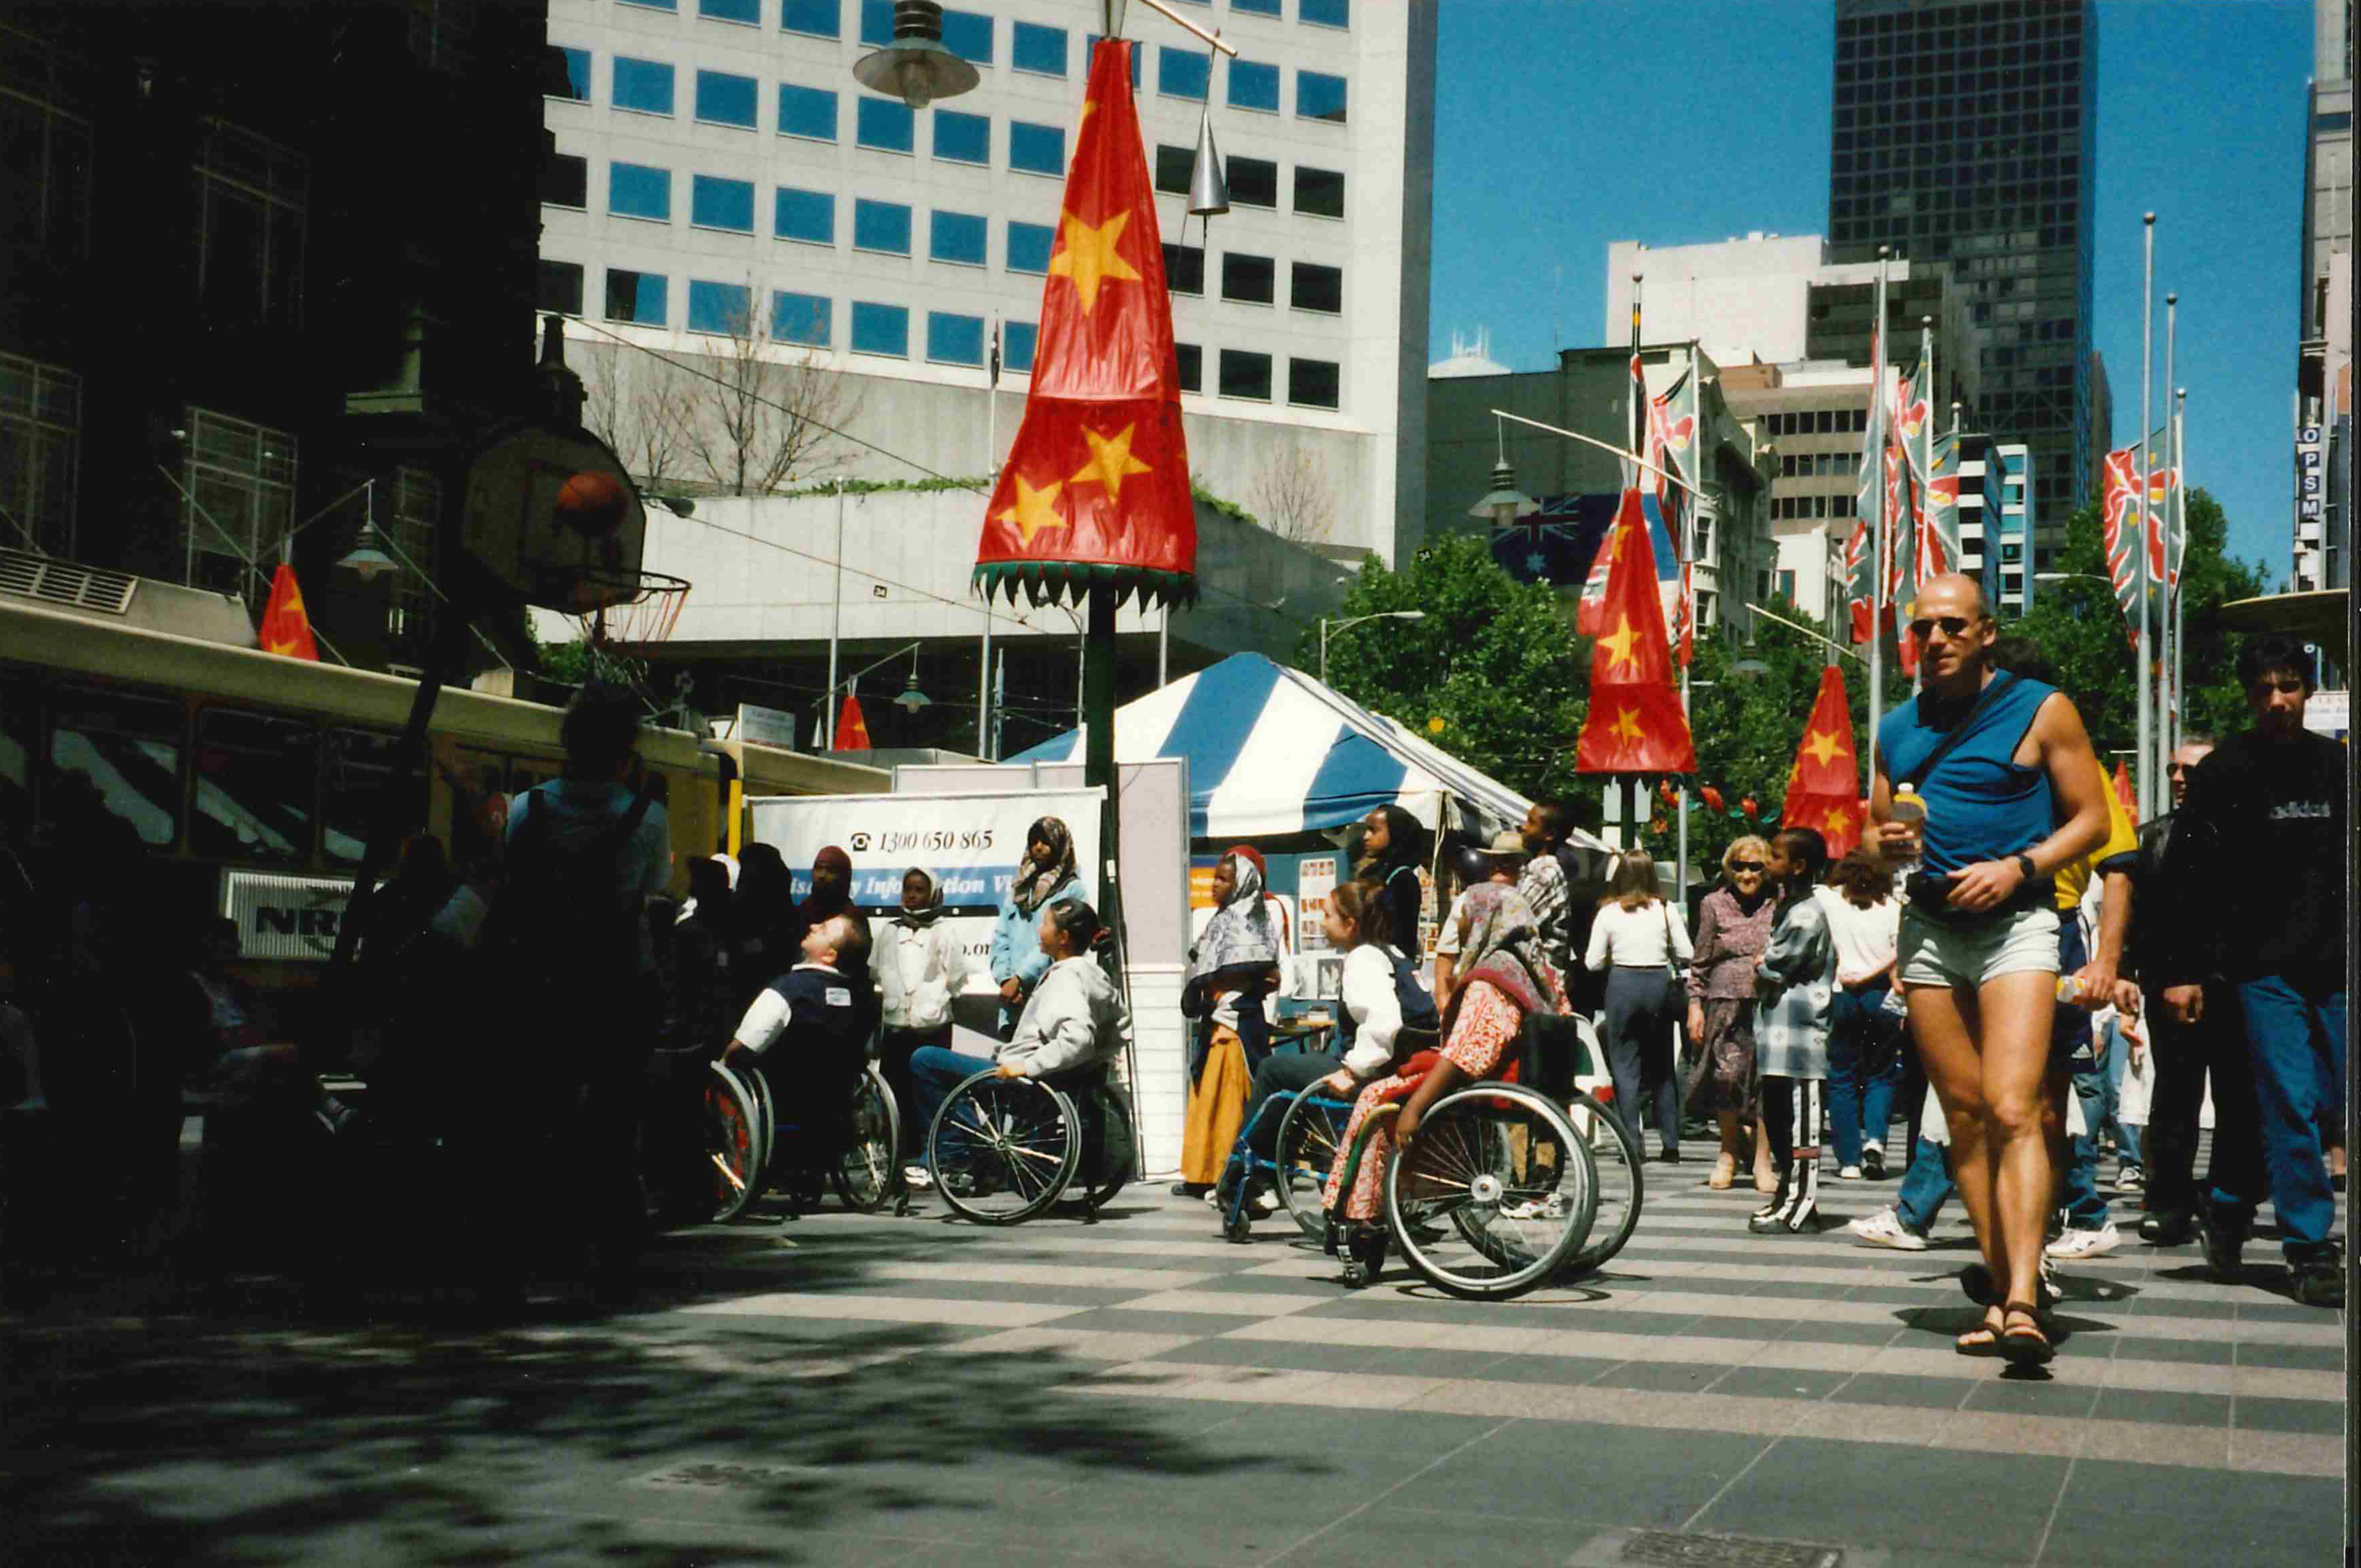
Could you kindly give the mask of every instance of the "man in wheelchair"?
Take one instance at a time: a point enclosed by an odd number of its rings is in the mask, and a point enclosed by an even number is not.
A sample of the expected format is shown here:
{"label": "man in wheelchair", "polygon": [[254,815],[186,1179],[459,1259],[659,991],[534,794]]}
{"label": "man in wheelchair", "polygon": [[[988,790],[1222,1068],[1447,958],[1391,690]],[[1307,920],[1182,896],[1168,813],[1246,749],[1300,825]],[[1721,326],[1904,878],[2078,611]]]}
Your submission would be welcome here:
{"label": "man in wheelchair", "polygon": [[814,923],[800,939],[801,960],[758,993],[736,1028],[724,1053],[725,1066],[761,1072],[781,1121],[799,1129],[789,1157],[781,1161],[810,1180],[840,1156],[852,1133],[851,1109],[857,1083],[865,1068],[873,1009],[867,995],[868,939],[859,917],[846,911]]}
{"label": "man in wheelchair", "polygon": [[1041,909],[1038,937],[1051,963],[1028,998],[1010,1040],[999,1046],[992,1060],[932,1046],[917,1049],[909,1059],[912,1126],[930,1127],[939,1108],[961,1081],[989,1069],[1002,1078],[1067,1079],[1104,1067],[1119,1054],[1131,1025],[1122,996],[1091,952],[1103,933],[1099,918],[1091,905],[1078,900],[1049,903]]}

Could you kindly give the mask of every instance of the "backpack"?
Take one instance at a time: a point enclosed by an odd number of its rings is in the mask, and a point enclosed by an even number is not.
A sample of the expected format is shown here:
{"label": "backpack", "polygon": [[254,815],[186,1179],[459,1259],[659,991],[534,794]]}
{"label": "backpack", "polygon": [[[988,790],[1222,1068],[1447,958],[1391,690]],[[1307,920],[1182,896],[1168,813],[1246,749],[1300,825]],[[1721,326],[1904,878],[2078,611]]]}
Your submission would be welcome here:
{"label": "backpack", "polygon": [[553,815],[537,805],[537,791],[523,794],[518,828],[509,838],[500,890],[485,925],[481,946],[489,971],[521,996],[585,1010],[605,1005],[603,1000],[641,977],[641,911],[636,899],[618,900],[615,890],[616,866],[653,803],[653,793],[643,785],[627,813],[596,837],[568,849],[555,843]]}
{"label": "backpack", "polygon": [[1439,1015],[1433,994],[1417,979],[1415,966],[1401,948],[1387,943],[1385,949],[1392,963],[1398,1004],[1404,1027],[1432,1032],[1439,1028]]}

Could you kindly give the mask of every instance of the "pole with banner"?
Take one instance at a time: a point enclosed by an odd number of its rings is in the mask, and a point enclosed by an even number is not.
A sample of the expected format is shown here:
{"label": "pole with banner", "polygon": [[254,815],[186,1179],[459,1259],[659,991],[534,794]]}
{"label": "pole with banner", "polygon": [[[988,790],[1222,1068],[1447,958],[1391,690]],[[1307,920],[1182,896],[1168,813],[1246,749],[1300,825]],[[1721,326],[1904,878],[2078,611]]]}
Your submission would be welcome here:
{"label": "pole with banner", "polygon": [[[2139,485],[2132,508],[2136,528],[2133,547],[2135,554],[2135,680],[2136,694],[2136,744],[2137,817],[2144,822],[2154,817],[2153,735],[2151,666],[2151,588],[2147,543],[2154,457],[2152,439],[2143,439]],[[2153,265],[2156,214],[2144,214],[2144,248],[2141,430],[2152,432]]]}
{"label": "pole with banner", "polygon": [[2169,537],[2169,565],[2175,582],[2172,608],[2173,623],[2170,674],[2175,729],[2174,744],[2176,751],[2187,722],[2184,683],[2185,627],[2183,596],[2180,586],[2186,551],[2186,516],[2185,389],[2174,389],[2173,439],[2176,464],[2183,469],[2169,502],[2172,525]]}
{"label": "pole with banner", "polygon": [[[1872,566],[1870,592],[1867,732],[1868,754],[1863,763],[1873,778],[1883,691],[1882,650],[1884,592],[1887,577],[1889,520],[1886,515],[1887,488],[1883,481],[1884,442],[1877,441],[1863,461],[1872,468],[1870,482],[1873,494],[1871,530]],[[1870,423],[1874,435],[1884,408],[1887,246],[1878,247],[1878,269],[1874,294]]]}
{"label": "pole with banner", "polygon": [[[2157,779],[2166,780],[2176,742],[2177,720],[2170,681],[2178,593],[2177,573],[2171,548],[2171,528],[2180,460],[2177,426],[2169,405],[2166,411],[2165,465],[2166,493],[2157,527],[2161,531],[2164,572],[2157,653],[2152,668],[2143,674],[2157,689],[2158,719],[2154,760]],[[2167,318],[2163,386],[2169,389],[2174,383],[2177,329],[2177,291],[2166,295]]]}

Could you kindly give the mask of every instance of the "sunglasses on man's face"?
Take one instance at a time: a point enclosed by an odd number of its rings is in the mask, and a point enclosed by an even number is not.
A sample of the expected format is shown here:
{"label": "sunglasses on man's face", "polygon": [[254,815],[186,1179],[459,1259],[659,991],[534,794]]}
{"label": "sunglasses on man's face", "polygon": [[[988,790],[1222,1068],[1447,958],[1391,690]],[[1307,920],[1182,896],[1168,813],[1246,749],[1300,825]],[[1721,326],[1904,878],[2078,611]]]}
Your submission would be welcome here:
{"label": "sunglasses on man's face", "polygon": [[1928,639],[1933,630],[1939,628],[1947,639],[1959,639],[1982,618],[1974,617],[1946,616],[1915,620],[1909,624],[1908,630],[1913,639],[1923,641]]}

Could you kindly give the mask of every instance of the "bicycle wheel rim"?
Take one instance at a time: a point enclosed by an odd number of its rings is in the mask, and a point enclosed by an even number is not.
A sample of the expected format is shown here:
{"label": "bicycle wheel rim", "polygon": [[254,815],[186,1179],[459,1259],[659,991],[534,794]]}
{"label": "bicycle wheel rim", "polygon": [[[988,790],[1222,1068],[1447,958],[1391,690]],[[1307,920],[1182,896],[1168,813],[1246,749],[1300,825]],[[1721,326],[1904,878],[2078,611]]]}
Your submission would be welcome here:
{"label": "bicycle wheel rim", "polygon": [[1567,1262],[1568,1270],[1587,1271],[1599,1268],[1620,1253],[1634,1233],[1645,1196],[1642,1146],[1619,1115],[1587,1092],[1576,1092],[1569,1108],[1579,1134],[1586,1111],[1596,1131],[1589,1140],[1597,1176],[1598,1209],[1587,1241]]}
{"label": "bicycle wheel rim", "polygon": [[1071,1180],[1080,1152],[1070,1102],[1059,1092],[1027,1079],[1003,1079],[983,1072],[958,1087],[939,1109],[928,1140],[928,1168],[948,1206],[961,1216],[984,1224],[1009,1224],[1029,1217],[1057,1201]]}
{"label": "bicycle wheel rim", "polygon": [[1297,1096],[1282,1120],[1275,1149],[1277,1169],[1273,1176],[1283,1205],[1305,1235],[1318,1240],[1324,1233],[1323,1192],[1342,1146],[1343,1131],[1351,1110],[1341,1102],[1307,1091]]}
{"label": "bicycle wheel rim", "polygon": [[719,1063],[710,1064],[715,1079],[706,1086],[706,1142],[715,1199],[714,1221],[733,1219],[753,1200],[760,1173],[755,1153],[758,1122],[751,1092],[733,1072]]}
{"label": "bicycle wheel rim", "polygon": [[851,1135],[844,1153],[830,1177],[840,1199],[854,1212],[871,1212],[881,1207],[893,1193],[896,1176],[895,1149],[898,1134],[898,1110],[888,1086],[873,1071],[864,1071],[853,1093]]}
{"label": "bicycle wheel rim", "polygon": [[1564,1113],[1547,1098],[1517,1086],[1487,1082],[1447,1094],[1428,1108],[1410,1152],[1390,1160],[1384,1183],[1389,1222],[1408,1262],[1428,1281],[1455,1295],[1495,1299],[1524,1293],[1551,1279],[1586,1240],[1597,1211],[1597,1183],[1591,1153]]}

